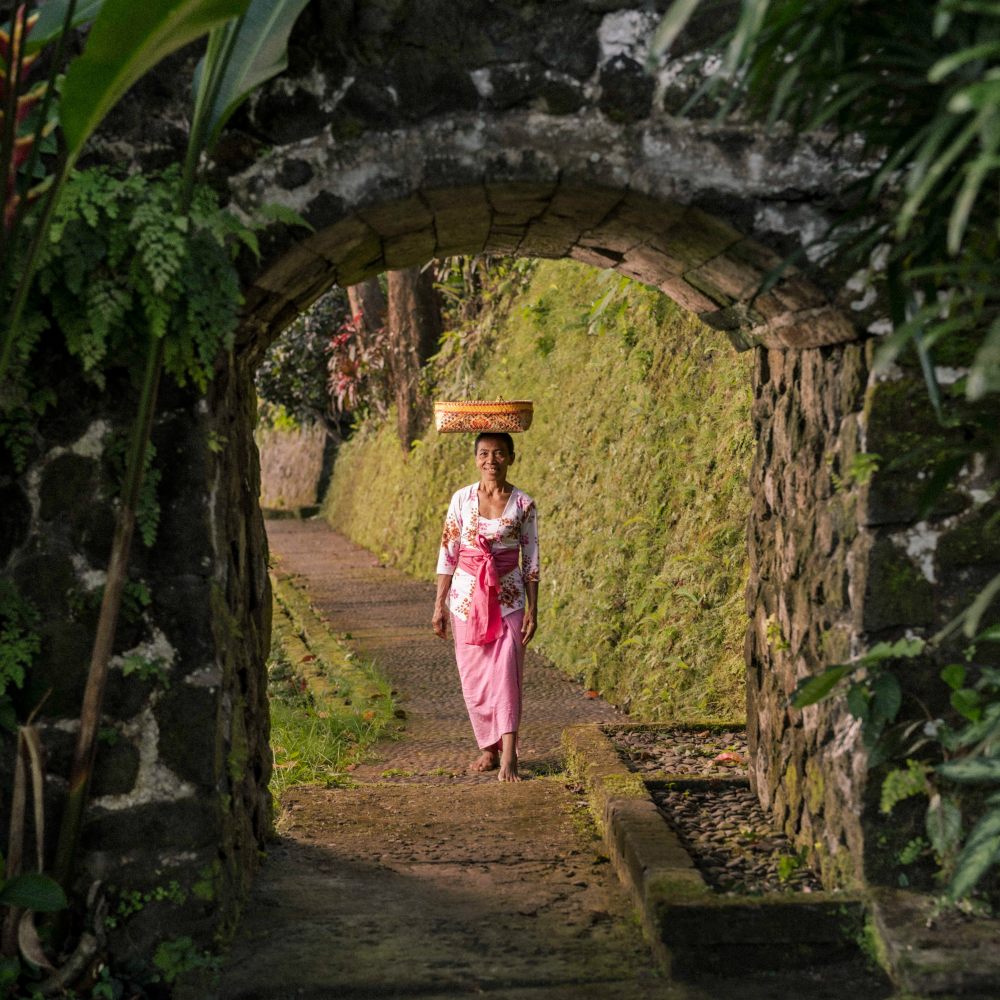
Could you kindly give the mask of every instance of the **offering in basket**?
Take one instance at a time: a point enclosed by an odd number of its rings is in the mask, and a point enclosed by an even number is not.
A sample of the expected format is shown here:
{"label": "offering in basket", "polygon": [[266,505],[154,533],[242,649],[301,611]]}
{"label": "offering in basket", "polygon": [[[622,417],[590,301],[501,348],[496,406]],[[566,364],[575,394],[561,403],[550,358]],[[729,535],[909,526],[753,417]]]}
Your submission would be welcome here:
{"label": "offering in basket", "polygon": [[483,432],[514,433],[526,431],[531,425],[533,414],[533,403],[527,400],[508,401],[499,399],[494,401],[471,400],[459,401],[436,401],[434,405],[435,425],[440,433],[465,432],[479,433]]}

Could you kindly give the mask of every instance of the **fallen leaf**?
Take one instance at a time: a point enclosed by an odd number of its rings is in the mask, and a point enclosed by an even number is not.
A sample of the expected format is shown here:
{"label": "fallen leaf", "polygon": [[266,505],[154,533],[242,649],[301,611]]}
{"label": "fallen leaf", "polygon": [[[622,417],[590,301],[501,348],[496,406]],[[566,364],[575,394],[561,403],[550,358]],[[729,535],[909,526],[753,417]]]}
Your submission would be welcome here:
{"label": "fallen leaf", "polygon": [[300,662],[311,662],[316,660],[316,654],[306,654],[300,658]]}
{"label": "fallen leaf", "polygon": [[694,734],[694,738],[706,738],[710,736],[710,730],[705,730]]}
{"label": "fallen leaf", "polygon": [[368,710],[363,713],[363,719],[366,721],[370,721],[375,718],[376,714],[374,710]]}
{"label": "fallen leaf", "polygon": [[713,763],[728,766],[735,766],[743,764],[744,760],[740,755],[730,752],[722,752],[713,758]]}
{"label": "fallen leaf", "polygon": [[585,692],[585,697],[589,699],[595,699],[600,697],[599,691],[592,689],[590,689]]}
{"label": "fallen leaf", "polygon": [[36,929],[34,925],[34,913],[29,910],[22,915],[18,929],[18,944],[22,955],[35,965],[49,971],[53,971],[54,967],[47,957],[44,952]]}

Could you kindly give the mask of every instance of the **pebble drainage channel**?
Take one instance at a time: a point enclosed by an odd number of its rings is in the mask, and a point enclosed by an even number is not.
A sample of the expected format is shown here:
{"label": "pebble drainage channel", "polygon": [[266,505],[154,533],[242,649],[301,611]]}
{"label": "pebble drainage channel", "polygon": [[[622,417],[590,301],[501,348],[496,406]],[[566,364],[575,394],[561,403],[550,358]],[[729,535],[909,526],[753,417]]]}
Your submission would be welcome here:
{"label": "pebble drainage channel", "polygon": [[[717,892],[727,895],[822,892],[822,884],[783,832],[775,829],[748,787],[746,738],[743,732],[730,728],[673,727],[630,729],[607,727],[606,732],[630,770],[649,775],[649,790],[654,802],[676,833],[707,883]],[[677,776],[678,780],[656,780],[661,775]]]}

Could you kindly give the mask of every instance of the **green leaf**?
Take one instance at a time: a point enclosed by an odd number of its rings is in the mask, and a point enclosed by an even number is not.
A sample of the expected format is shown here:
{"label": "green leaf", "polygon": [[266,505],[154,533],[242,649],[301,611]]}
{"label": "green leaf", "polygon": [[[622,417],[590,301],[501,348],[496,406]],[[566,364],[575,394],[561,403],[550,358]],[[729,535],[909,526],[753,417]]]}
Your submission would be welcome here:
{"label": "green leaf", "polygon": [[911,658],[921,654],[926,643],[921,639],[901,639],[893,643],[880,642],[875,645],[858,661],[860,665],[871,665],[888,659],[905,658]]}
{"label": "green leaf", "polygon": [[1000,757],[968,757],[960,760],[947,761],[938,765],[937,770],[941,776],[953,782],[966,783],[1000,782]]}
{"label": "green leaf", "polygon": [[995,597],[1000,591],[1000,574],[998,574],[983,588],[965,614],[964,634],[970,639],[975,635],[983,616]]}
{"label": "green leaf", "polygon": [[867,718],[869,714],[870,696],[867,687],[863,684],[851,684],[848,690],[846,700],[848,709],[854,717],[863,720]]}
{"label": "green leaf", "polygon": [[886,722],[892,721],[898,712],[902,701],[902,693],[899,681],[890,673],[880,673],[873,681],[871,685],[872,694],[871,705],[873,713],[878,720]]}
{"label": "green leaf", "polygon": [[658,57],[669,49],[682,31],[702,0],[674,0],[670,7],[657,28],[650,44],[650,55],[649,62],[654,64]]}
{"label": "green leaf", "polygon": [[926,831],[931,844],[936,854],[941,858],[956,848],[961,838],[962,826],[961,811],[954,799],[935,793],[930,800],[926,815]]}
{"label": "green leaf", "polygon": [[981,704],[983,699],[978,692],[970,688],[964,688],[952,692],[950,699],[951,705],[958,713],[971,722],[975,722],[979,720],[982,714]]}
{"label": "green leaf", "polygon": [[941,59],[932,66],[928,73],[928,80],[932,83],[937,83],[960,67],[971,61],[988,58],[1000,52],[1000,41],[989,41],[955,52]]}
{"label": "green leaf", "polygon": [[24,908],[39,912],[54,912],[65,908],[68,904],[62,888],[51,878],[39,873],[26,873],[16,877],[5,883],[0,891],[0,904],[7,906]]}
{"label": "green leaf", "polygon": [[64,81],[60,115],[70,161],[78,156],[88,138],[110,110],[133,84],[166,56],[234,17],[241,16],[249,0],[144,0],[140,5],[131,0],[106,0],[91,30],[84,53],[70,65]]}
{"label": "green leaf", "polygon": [[803,679],[798,685],[793,693],[791,700],[792,706],[799,709],[816,703],[826,697],[843,677],[854,668],[854,664],[840,664],[829,668],[819,675]]}
{"label": "green leaf", "polygon": [[[309,0],[250,0],[236,33],[212,107],[208,111],[206,148],[211,148],[225,124],[238,107],[255,88],[286,68],[288,40],[293,26]],[[201,76],[206,70],[206,60],[202,59],[195,73],[194,87],[197,94],[201,82]]]}
{"label": "green leaf", "polygon": [[949,889],[949,894],[952,899],[959,899],[968,895],[991,866],[1000,859],[1000,806],[995,806],[982,817],[971,832],[956,862],[956,867]]}
{"label": "green leaf", "polygon": [[[39,9],[39,18],[30,35],[28,47],[29,53],[51,42],[61,33],[69,5],[69,0],[47,0]],[[94,20],[106,0],[78,0],[71,23],[71,27],[76,27]]]}
{"label": "green leaf", "polygon": [[963,685],[966,677],[966,667],[962,664],[950,664],[943,668],[940,673],[941,678],[949,688],[955,691],[959,690]]}
{"label": "green leaf", "polygon": [[880,796],[880,811],[889,814],[898,802],[918,794],[930,794],[930,786],[928,780],[929,765],[912,760],[906,760],[906,768],[896,768],[888,772],[883,780]]}

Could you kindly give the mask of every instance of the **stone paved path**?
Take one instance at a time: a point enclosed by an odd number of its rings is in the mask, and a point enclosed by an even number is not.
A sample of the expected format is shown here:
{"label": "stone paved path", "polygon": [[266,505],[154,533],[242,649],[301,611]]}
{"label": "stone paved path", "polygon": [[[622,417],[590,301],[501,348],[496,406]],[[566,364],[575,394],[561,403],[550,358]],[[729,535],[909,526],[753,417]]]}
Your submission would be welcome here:
{"label": "stone paved path", "polygon": [[615,718],[615,711],[530,655],[526,668],[522,768],[530,778],[517,785],[499,785],[494,775],[469,775],[463,769],[476,752],[462,702],[451,647],[430,632],[433,587],[378,564],[369,553],[330,531],[323,522],[271,521],[268,528],[272,552],[283,570],[302,575],[316,608],[389,676],[408,715],[403,740],[383,746],[379,761],[359,767],[357,789],[298,788],[287,795],[279,825],[281,837],[257,878],[246,916],[216,986],[181,994],[181,1000],[322,1000],[364,998],[443,1000],[486,994],[512,1000],[764,1000],[842,995],[816,982],[750,982],[740,975],[696,987],[667,983],[653,962],[630,906],[594,832],[583,797],[559,775],[559,733],[566,724]]}

